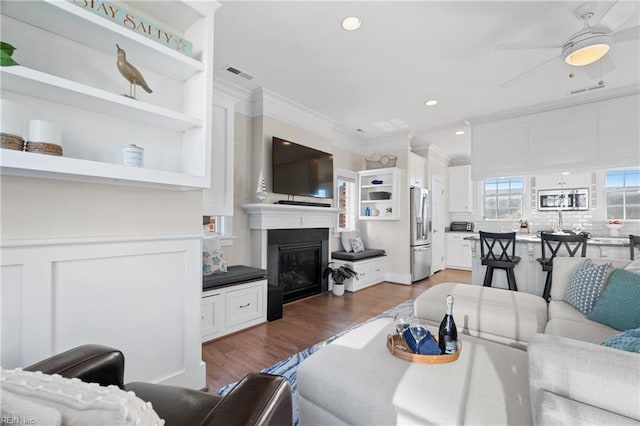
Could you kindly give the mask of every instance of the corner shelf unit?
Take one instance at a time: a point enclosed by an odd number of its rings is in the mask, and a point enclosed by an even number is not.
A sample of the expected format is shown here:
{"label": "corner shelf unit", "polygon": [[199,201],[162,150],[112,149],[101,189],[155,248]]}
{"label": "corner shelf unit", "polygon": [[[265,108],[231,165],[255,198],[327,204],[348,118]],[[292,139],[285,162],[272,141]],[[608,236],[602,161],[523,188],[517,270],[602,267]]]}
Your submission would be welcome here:
{"label": "corner shelf unit", "polygon": [[[121,7],[191,41],[194,47],[192,58],[70,2],[55,0],[3,1],[1,10],[2,38],[17,47],[13,56],[21,65],[0,69],[3,124],[8,119],[16,120],[15,128],[25,127],[29,119],[45,119],[62,126],[63,157],[1,149],[0,154],[1,174],[184,190],[210,187],[211,182],[209,158],[212,149],[213,37],[214,13],[218,3],[181,0],[157,2],[120,2]],[[117,72],[115,44],[125,48],[128,60],[140,70],[154,90],[151,95],[138,90],[138,100],[119,95],[128,90],[129,83]],[[145,148],[144,168],[123,167],[121,149],[132,142]]]}
{"label": "corner shelf unit", "polygon": [[[400,194],[400,168],[392,167],[394,168],[388,168],[367,170],[358,172],[359,176],[359,220],[400,220],[400,206],[399,202]],[[388,192],[391,194],[389,199],[377,200],[372,200],[370,194],[374,192]],[[373,184],[372,181],[383,181],[378,184]],[[366,214],[367,208],[369,209],[369,215]]]}

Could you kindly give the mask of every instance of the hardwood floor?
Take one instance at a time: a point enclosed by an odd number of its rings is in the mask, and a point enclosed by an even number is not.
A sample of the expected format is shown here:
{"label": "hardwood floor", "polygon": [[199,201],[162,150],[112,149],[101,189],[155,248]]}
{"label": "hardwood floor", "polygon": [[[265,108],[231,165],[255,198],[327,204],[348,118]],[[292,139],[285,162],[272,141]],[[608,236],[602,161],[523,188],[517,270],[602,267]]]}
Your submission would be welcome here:
{"label": "hardwood floor", "polygon": [[466,283],[471,283],[471,272],[449,269],[437,273],[426,279],[409,286],[389,283],[382,283],[353,293],[347,292],[341,297],[333,296],[330,292],[287,304],[283,307],[283,318],[205,343],[202,347],[202,359],[206,364],[208,392],[215,393],[224,385],[238,380],[251,371],[258,371],[307,347],[328,338],[341,331],[351,327],[391,308],[406,300],[415,298],[428,288],[439,283],[451,281]]}

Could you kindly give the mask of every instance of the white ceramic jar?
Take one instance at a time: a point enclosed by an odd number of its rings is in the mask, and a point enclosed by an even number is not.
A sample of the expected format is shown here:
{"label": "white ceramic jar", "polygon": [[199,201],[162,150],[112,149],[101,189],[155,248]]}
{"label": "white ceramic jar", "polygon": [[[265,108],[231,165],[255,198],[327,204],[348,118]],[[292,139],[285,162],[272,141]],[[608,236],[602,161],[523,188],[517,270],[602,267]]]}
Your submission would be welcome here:
{"label": "white ceramic jar", "polygon": [[131,144],[123,148],[123,165],[130,167],[143,167],[144,159],[144,148],[138,146],[134,144]]}

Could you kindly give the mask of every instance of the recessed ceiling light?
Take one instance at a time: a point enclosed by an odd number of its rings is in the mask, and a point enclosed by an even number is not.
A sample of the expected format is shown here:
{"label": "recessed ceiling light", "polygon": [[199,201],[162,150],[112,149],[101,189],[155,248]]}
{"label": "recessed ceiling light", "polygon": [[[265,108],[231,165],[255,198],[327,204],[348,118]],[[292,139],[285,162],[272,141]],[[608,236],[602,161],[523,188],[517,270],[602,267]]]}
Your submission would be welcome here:
{"label": "recessed ceiling light", "polygon": [[342,24],[342,28],[348,31],[353,31],[358,30],[361,26],[361,22],[360,18],[353,16],[351,17],[347,17],[343,19]]}
{"label": "recessed ceiling light", "polygon": [[425,100],[425,105],[428,106],[433,106],[439,103],[438,102],[437,100],[427,100],[426,102]]}
{"label": "recessed ceiling light", "polygon": [[466,133],[462,130],[458,130],[453,133],[456,135],[463,135]]}

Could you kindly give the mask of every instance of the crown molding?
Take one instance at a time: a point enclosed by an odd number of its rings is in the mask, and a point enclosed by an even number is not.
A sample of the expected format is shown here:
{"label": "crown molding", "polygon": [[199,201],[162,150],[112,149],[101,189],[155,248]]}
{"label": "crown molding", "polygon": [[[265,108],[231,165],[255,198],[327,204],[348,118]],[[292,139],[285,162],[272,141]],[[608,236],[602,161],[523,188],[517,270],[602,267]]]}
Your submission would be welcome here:
{"label": "crown molding", "polygon": [[242,105],[251,97],[251,91],[240,86],[226,81],[216,77],[213,78],[213,96],[233,102],[235,105],[236,112],[240,112],[246,115],[245,110],[239,111],[242,109]]}
{"label": "crown molding", "polygon": [[411,141],[416,134],[411,130],[408,130],[401,133],[391,136],[373,139],[364,140],[364,154],[367,155],[376,152],[383,152],[399,150],[411,150]]}
{"label": "crown molding", "polygon": [[636,94],[640,93],[640,85],[635,84],[608,90],[604,92],[579,95],[574,95],[574,97],[528,106],[475,117],[466,118],[465,121],[472,125],[513,118],[559,109],[597,102]]}
{"label": "crown molding", "polygon": [[361,155],[365,155],[364,148],[364,140],[362,139],[355,138],[345,129],[339,126],[334,126],[333,133],[333,145],[351,152]]}
{"label": "crown molding", "polygon": [[277,119],[290,124],[307,130],[330,139],[333,137],[333,131],[336,121],[317,112],[305,106],[267,89],[261,87],[254,90],[252,94],[254,116],[262,115]]}

